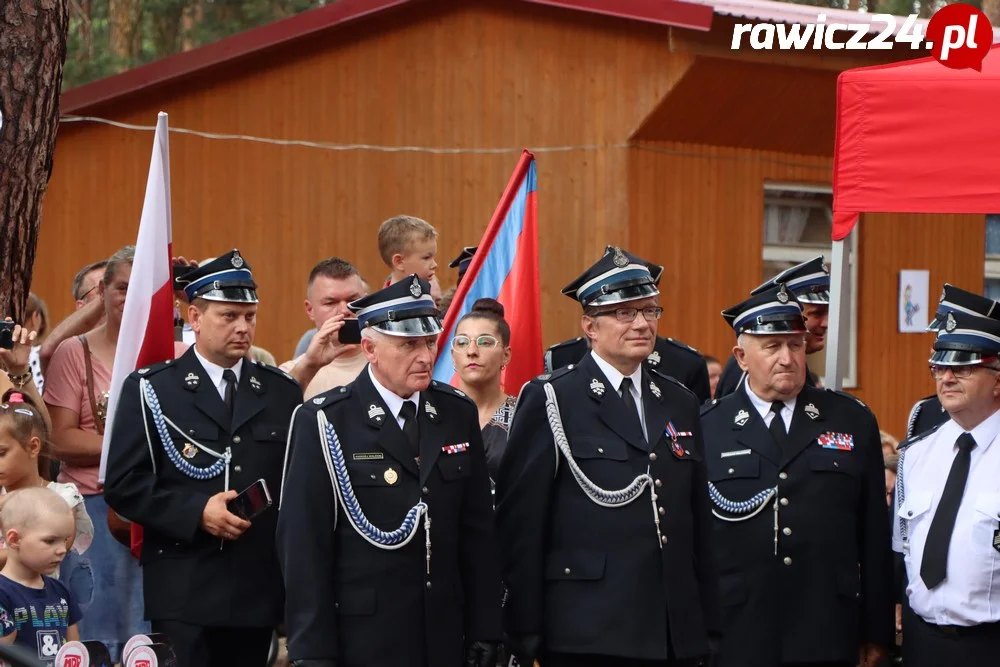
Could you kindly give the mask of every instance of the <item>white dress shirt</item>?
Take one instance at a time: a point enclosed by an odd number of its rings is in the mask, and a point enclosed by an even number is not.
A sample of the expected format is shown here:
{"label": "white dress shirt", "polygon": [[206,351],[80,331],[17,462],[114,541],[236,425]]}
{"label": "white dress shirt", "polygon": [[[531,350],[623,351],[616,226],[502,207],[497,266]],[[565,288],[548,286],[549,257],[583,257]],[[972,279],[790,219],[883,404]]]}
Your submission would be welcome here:
{"label": "white dress shirt", "polygon": [[[772,402],[765,401],[756,395],[752,390],[748,379],[744,384],[744,388],[752,404],[756,409],[762,418],[766,426],[769,428],[775,413],[771,411]],[[783,407],[779,413],[784,421],[786,434],[790,432],[790,427],[797,398],[796,396],[791,399],[783,402]]]}
{"label": "white dress shirt", "polygon": [[[641,364],[629,377],[632,381],[630,392],[636,404],[644,437],[648,442],[648,437],[642,400],[641,368]],[[625,376],[610,364],[599,356],[596,352],[590,351],[593,358],[602,372],[608,380],[616,393],[621,395],[621,383]]]}
{"label": "white dress shirt", "polygon": [[[904,452],[902,469],[903,503],[895,502],[896,516],[893,522],[893,550],[904,553],[908,579],[907,595],[912,609],[930,624],[967,626],[1000,621],[1000,553],[992,545],[995,531],[1000,529],[1000,445],[994,444],[1000,429],[1000,410],[970,431],[977,444],[971,451],[970,471],[949,544],[946,579],[933,590],[928,590],[920,577],[921,562],[929,530],[957,452],[955,442],[964,430],[950,419],[929,436],[916,442]],[[903,521],[906,525],[907,541],[903,540]]]}
{"label": "white dress shirt", "polygon": [[[226,369],[205,359],[198,351],[197,348],[193,348],[197,358],[207,373],[212,383],[215,387],[221,398],[225,401],[225,391],[226,383],[223,378],[223,374]],[[244,362],[243,357],[231,368],[236,376],[236,384],[238,386],[241,375],[242,366]],[[235,393],[236,387],[233,388]]]}
{"label": "white dress shirt", "polygon": [[420,392],[414,392],[410,397],[406,398],[401,397],[383,386],[376,378],[369,364],[368,371],[370,379],[387,407],[396,420],[401,429],[403,425],[403,420],[400,415],[403,404],[408,401],[413,403],[415,409],[419,407],[419,398]]}

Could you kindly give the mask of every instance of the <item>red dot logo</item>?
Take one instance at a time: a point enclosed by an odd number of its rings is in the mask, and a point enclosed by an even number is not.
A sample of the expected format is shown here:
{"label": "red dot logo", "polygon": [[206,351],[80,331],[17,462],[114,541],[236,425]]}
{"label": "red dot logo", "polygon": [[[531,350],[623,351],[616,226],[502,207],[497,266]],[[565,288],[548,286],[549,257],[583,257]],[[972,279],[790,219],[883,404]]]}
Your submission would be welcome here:
{"label": "red dot logo", "polygon": [[950,68],[957,69],[971,68],[981,72],[982,61],[992,46],[993,30],[989,20],[983,12],[971,5],[960,3],[946,6],[937,11],[929,22],[925,39],[931,46],[932,56],[940,63]]}

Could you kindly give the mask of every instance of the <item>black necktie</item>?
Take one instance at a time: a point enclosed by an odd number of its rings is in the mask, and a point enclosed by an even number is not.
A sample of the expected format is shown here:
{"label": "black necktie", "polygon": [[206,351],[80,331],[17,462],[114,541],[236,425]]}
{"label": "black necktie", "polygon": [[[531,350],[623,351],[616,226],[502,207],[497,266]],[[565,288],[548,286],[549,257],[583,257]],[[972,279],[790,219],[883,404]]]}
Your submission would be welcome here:
{"label": "black necktie", "polygon": [[224,391],[224,401],[231,416],[233,412],[234,397],[237,381],[234,371],[230,369],[226,369],[223,373],[223,379],[226,383]]}
{"label": "black necktie", "polygon": [[406,400],[403,404],[400,410],[399,415],[403,421],[402,430],[410,444],[415,455],[419,454],[418,426],[416,416],[416,408],[413,401]]}
{"label": "black necktie", "polygon": [[776,401],[771,404],[770,410],[774,415],[769,426],[769,430],[776,444],[780,450],[784,448],[787,437],[787,433],[784,421],[780,413],[784,407],[784,403],[780,401]]}
{"label": "black necktie", "polygon": [[620,389],[621,397],[625,405],[626,410],[635,423],[639,425],[641,433],[642,431],[641,423],[637,406],[631,391],[632,381],[630,377],[625,377],[621,380]]}
{"label": "black necktie", "polygon": [[920,575],[927,589],[933,589],[946,578],[948,550],[953,529],[970,470],[971,452],[976,444],[970,433],[963,433],[956,442],[959,451],[954,460],[941,497],[930,526],[921,562]]}

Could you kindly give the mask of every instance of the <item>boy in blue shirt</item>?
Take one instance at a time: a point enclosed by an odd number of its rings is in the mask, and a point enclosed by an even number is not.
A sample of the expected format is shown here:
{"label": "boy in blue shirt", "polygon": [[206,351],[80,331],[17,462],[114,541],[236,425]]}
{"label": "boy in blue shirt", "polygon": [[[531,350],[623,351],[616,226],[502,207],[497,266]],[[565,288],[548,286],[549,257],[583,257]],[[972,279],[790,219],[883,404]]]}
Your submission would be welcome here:
{"label": "boy in blue shirt", "polygon": [[68,545],[75,532],[75,520],[67,503],[55,492],[44,487],[32,487],[15,491],[3,496],[0,517],[8,552],[7,563],[0,572],[0,643],[18,645],[37,654],[38,659],[51,665],[63,643],[80,639],[77,625],[82,613],[67,586],[47,575],[55,573],[68,550]]}

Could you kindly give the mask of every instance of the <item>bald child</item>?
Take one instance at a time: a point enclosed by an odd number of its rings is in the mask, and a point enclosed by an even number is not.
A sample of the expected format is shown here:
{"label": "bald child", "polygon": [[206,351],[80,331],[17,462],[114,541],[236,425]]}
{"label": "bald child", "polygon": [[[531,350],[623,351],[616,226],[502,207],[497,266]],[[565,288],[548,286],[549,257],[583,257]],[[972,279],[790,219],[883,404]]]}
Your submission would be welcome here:
{"label": "bald child", "polygon": [[75,532],[75,519],[65,499],[46,487],[31,487],[11,492],[4,497],[0,512],[0,523],[8,551],[7,561],[0,573],[0,643],[18,645],[37,654],[38,659],[51,665],[63,643],[80,639],[77,625],[82,613],[67,586],[51,577],[67,553],[69,543]]}

